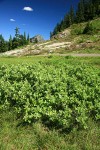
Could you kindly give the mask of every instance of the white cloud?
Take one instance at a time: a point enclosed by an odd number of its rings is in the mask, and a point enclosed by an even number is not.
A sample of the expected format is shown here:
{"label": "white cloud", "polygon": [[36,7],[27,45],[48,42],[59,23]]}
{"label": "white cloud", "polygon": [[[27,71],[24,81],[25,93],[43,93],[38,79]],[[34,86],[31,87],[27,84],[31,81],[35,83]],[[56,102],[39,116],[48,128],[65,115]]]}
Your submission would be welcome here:
{"label": "white cloud", "polygon": [[10,19],[11,22],[15,22],[15,20],[14,19]]}
{"label": "white cloud", "polygon": [[23,10],[28,11],[32,11],[34,10],[30,7],[24,7]]}

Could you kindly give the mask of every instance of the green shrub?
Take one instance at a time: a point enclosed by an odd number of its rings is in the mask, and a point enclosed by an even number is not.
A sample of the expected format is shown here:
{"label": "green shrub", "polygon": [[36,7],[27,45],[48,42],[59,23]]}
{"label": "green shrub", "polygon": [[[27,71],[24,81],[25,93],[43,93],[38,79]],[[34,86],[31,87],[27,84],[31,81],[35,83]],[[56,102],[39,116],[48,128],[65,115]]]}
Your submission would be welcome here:
{"label": "green shrub", "polygon": [[81,24],[74,27],[73,25],[73,27],[72,34],[75,35],[79,35],[83,33],[83,26]]}
{"label": "green shrub", "polygon": [[80,64],[76,66],[76,64],[74,65],[63,63],[54,64],[42,63],[37,63],[32,65],[26,64],[16,65],[12,65],[8,66],[4,65],[0,67],[0,110],[5,110],[9,108],[14,108],[19,116],[21,117],[24,122],[31,123],[35,121],[41,121],[45,124],[50,126],[54,126],[56,128],[69,129],[73,129],[76,125],[79,129],[81,127],[83,128],[87,128],[87,121],[91,116],[95,120],[100,120],[100,96],[100,76],[99,78],[100,73],[99,70],[91,67]]}
{"label": "green shrub", "polygon": [[69,55],[64,57],[67,59],[70,59],[74,57],[70,55]]}
{"label": "green shrub", "polygon": [[83,34],[92,34],[94,32],[94,28],[92,24],[93,23],[88,22],[85,27],[83,31]]}

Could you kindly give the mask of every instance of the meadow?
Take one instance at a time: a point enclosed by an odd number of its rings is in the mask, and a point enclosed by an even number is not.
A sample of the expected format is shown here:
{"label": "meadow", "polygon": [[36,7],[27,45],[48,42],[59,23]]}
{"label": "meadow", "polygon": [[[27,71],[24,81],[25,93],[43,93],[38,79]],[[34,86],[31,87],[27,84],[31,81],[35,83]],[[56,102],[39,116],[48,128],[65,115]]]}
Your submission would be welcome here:
{"label": "meadow", "polygon": [[49,56],[45,57],[39,56],[30,57],[1,57],[0,60],[0,150],[28,150],[26,149],[33,150],[99,150],[100,144],[100,127],[99,129],[100,121],[100,57],[91,57],[81,58],[69,56],[59,57],[61,56]]}

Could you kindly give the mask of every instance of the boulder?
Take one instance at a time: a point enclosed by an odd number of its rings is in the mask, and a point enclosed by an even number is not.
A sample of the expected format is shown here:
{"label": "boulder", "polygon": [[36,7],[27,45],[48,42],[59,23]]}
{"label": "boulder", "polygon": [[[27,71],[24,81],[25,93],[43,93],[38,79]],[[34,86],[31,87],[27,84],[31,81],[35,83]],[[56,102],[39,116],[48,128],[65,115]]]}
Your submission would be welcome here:
{"label": "boulder", "polygon": [[45,41],[43,37],[41,35],[37,35],[33,37],[29,40],[33,43],[45,42],[43,41]]}

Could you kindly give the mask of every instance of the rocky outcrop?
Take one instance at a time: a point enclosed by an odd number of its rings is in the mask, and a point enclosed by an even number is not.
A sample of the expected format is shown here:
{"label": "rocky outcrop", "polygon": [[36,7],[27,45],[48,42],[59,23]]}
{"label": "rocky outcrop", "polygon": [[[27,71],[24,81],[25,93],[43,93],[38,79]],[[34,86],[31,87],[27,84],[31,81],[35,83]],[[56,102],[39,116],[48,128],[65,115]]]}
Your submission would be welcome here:
{"label": "rocky outcrop", "polygon": [[59,32],[58,34],[53,36],[51,39],[58,39],[62,38],[62,39],[67,37],[71,35],[69,34],[71,34],[69,29],[65,29],[63,32]]}
{"label": "rocky outcrop", "polygon": [[45,41],[43,37],[41,35],[37,35],[33,37],[29,40],[33,43],[45,42],[43,41]]}

